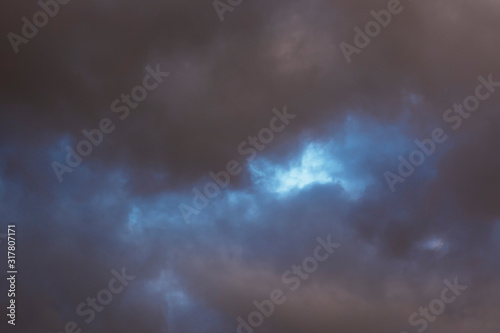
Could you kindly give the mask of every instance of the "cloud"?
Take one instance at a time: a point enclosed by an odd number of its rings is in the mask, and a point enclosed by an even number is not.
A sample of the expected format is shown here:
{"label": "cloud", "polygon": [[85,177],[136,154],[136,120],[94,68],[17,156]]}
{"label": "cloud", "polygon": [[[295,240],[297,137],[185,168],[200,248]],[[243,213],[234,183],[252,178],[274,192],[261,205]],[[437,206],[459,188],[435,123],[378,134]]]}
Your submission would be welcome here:
{"label": "cloud", "polygon": [[[263,299],[281,283],[281,273],[310,254],[317,237],[331,234],[343,247],[323,266],[258,330],[263,332],[290,331],[397,332],[409,330],[408,316],[440,295],[443,280],[459,276],[470,289],[428,328],[427,332],[496,332],[498,328],[498,244],[500,232],[498,132],[500,95],[492,95],[457,132],[450,131],[448,142],[392,194],[382,175],[397,166],[397,158],[414,150],[413,140],[429,137],[432,129],[443,125],[442,113],[475,90],[478,75],[499,77],[497,2],[454,0],[404,2],[405,9],[351,64],[346,64],[339,43],[353,38],[354,28],[371,20],[370,11],[386,8],[388,1],[244,1],[221,23],[211,1],[126,1],[69,2],[17,55],[6,38],[1,49],[0,115],[0,229],[16,223],[18,235],[18,331],[62,332],[67,321],[76,321],[85,332],[236,332],[236,318],[249,313],[254,299]],[[228,161],[238,158],[237,145],[269,123],[272,108],[284,105],[298,117],[253,161],[243,164],[244,170],[190,225],[184,224],[177,205],[192,199],[192,188],[204,184],[210,171],[224,170]],[[118,127],[60,184],[50,165],[53,160],[65,161],[65,147],[84,139],[82,130],[97,128],[101,118],[112,118]],[[87,326],[75,312],[77,305],[108,285],[110,270],[124,267],[138,278]],[[121,122],[110,109],[111,103],[143,80],[146,66],[158,65],[172,74]],[[35,2],[10,3],[0,23],[1,31],[20,33],[23,18],[40,9]]]}

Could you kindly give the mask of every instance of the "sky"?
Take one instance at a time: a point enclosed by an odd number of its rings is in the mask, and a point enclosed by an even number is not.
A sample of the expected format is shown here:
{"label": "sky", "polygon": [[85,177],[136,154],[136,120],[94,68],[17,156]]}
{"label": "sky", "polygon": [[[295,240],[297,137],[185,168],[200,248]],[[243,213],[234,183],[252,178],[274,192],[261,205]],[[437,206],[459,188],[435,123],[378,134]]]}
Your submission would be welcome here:
{"label": "sky", "polygon": [[[21,1],[5,3],[0,25],[4,37],[0,45],[0,245],[2,332],[88,333],[266,333],[333,332],[356,333],[498,333],[500,329],[500,174],[500,121],[499,2],[491,0],[357,0],[190,0],[87,0]],[[8,255],[15,252],[15,274],[8,273]],[[15,229],[15,249],[10,247],[9,229]]]}

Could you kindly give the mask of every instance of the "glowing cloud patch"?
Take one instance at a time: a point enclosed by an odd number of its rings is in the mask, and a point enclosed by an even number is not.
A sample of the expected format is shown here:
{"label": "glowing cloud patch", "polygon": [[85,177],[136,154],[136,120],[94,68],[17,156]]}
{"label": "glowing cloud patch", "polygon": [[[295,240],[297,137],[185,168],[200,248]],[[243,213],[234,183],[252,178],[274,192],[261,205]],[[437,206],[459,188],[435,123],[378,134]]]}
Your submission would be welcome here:
{"label": "glowing cloud patch", "polygon": [[304,150],[298,159],[292,162],[286,167],[275,165],[266,160],[257,160],[249,166],[256,184],[261,185],[269,191],[281,194],[286,194],[295,191],[304,189],[310,185],[319,184],[337,184],[343,187],[346,191],[355,196],[362,190],[365,186],[356,182],[353,178],[348,175],[341,161],[336,159],[332,151],[331,144],[310,143]]}
{"label": "glowing cloud patch", "polygon": [[292,167],[288,170],[278,169],[275,174],[275,191],[279,193],[289,192],[294,189],[301,189],[309,185],[317,183],[322,184],[332,183],[334,180],[331,175],[332,171],[341,171],[341,165],[328,158],[327,154],[318,145],[312,144],[307,147],[302,156],[298,165]]}
{"label": "glowing cloud patch", "polygon": [[139,219],[140,211],[138,207],[134,206],[128,215],[128,226],[130,231],[142,231],[141,224],[140,226]]}
{"label": "glowing cloud patch", "polygon": [[424,241],[421,245],[425,250],[440,252],[446,253],[448,249],[448,245],[445,240],[442,239],[437,237],[431,237]]}

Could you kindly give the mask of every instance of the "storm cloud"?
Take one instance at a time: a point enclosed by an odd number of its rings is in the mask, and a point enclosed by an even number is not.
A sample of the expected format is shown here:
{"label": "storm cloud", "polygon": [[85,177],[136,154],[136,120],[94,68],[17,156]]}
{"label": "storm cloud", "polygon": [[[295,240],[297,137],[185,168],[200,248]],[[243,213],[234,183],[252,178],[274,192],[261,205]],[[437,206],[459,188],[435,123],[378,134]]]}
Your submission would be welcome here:
{"label": "storm cloud", "polygon": [[[241,317],[249,324],[249,314],[257,310],[254,302],[268,301],[273,290],[280,289],[286,299],[258,327],[240,326],[240,332],[363,332],[494,333],[500,329],[499,243],[500,239],[500,175],[499,134],[500,70],[499,3],[492,0],[400,0],[401,11],[372,38],[364,28],[395,0],[355,1],[320,0],[302,1],[192,1],[44,0],[6,3],[0,25],[5,38],[1,44],[0,85],[0,233],[7,233],[7,225],[16,225],[16,328],[2,320],[8,332],[64,332],[68,322],[76,322],[75,332],[237,332]],[[88,322],[77,311],[78,305],[99,294],[122,269],[136,277]],[[329,237],[341,246],[305,278],[285,274],[313,257],[319,239]],[[456,280],[467,288],[451,302],[430,321],[420,311],[442,297],[444,287]],[[417,167],[410,160],[411,152],[420,149],[415,140],[428,143],[437,127],[447,136]],[[38,12],[50,5],[58,10],[28,39],[23,34]],[[460,107],[482,81],[487,96],[473,112]],[[226,171],[231,160],[242,168],[222,187],[210,174]],[[295,116],[279,133],[269,121],[285,108]],[[72,166],[67,163],[78,159],[78,143],[88,141],[93,151]],[[186,204],[198,211],[187,224],[179,208]],[[1,283],[0,305],[6,310],[9,285]],[[7,272],[7,241],[1,238],[2,269]],[[401,177],[401,155],[415,171]],[[342,42],[359,49],[347,62]],[[386,172],[402,178],[391,191]],[[54,161],[71,169],[58,178]],[[205,189],[209,182],[219,189],[212,199]],[[10,32],[29,41],[14,46]],[[273,139],[266,142],[265,127],[274,130]],[[193,200],[197,195],[204,209],[196,209]],[[355,41],[371,39],[362,49]],[[94,133],[95,144],[82,132]]]}

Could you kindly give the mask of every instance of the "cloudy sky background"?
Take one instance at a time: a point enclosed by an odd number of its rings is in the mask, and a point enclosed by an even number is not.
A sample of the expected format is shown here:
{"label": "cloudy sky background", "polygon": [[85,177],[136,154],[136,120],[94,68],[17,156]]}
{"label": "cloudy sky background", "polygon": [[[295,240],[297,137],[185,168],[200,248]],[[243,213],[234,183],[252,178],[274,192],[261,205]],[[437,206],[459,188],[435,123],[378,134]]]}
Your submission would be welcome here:
{"label": "cloudy sky background", "polygon": [[[0,226],[5,234],[7,224],[17,224],[18,310],[17,325],[8,332],[62,332],[67,321],[77,321],[84,332],[200,332],[236,332],[236,318],[255,310],[251,301],[267,299],[271,290],[282,287],[281,274],[313,253],[317,238],[331,234],[334,241],[343,245],[295,292],[287,293],[288,300],[257,330],[261,332],[417,332],[408,323],[408,316],[440,295],[444,280],[457,278],[469,287],[426,331],[430,333],[498,332],[500,328],[499,242],[500,218],[499,92],[491,96],[456,132],[441,120],[444,111],[474,92],[479,75],[500,79],[500,5],[497,1],[425,0],[403,2],[404,10],[348,65],[338,44],[353,41],[355,26],[363,27],[371,18],[370,11],[387,8],[387,1],[265,0],[244,1],[221,22],[210,0],[174,1],[91,0],[70,2],[16,54],[6,37],[1,44],[0,109]],[[194,187],[203,188],[211,171],[223,170],[229,160],[245,161],[236,147],[270,123],[273,108],[284,109],[298,116],[232,181],[230,185],[187,225],[177,207],[182,203],[191,204]],[[407,156],[415,147],[413,140],[429,138],[435,127],[442,127],[450,138],[392,194],[384,178],[384,171],[397,172],[399,155]],[[84,138],[80,131],[96,128],[103,117],[112,119],[117,128],[60,184],[51,166],[52,161],[64,162],[66,149]],[[124,267],[137,278],[88,325],[74,312],[78,304],[107,286],[112,270]],[[143,81],[146,66],[157,66],[171,75],[122,121],[110,110],[111,102]],[[0,23],[2,33],[20,33],[22,16],[30,17],[40,8],[34,0],[6,4]],[[2,283],[0,305],[7,306],[6,283]]]}

